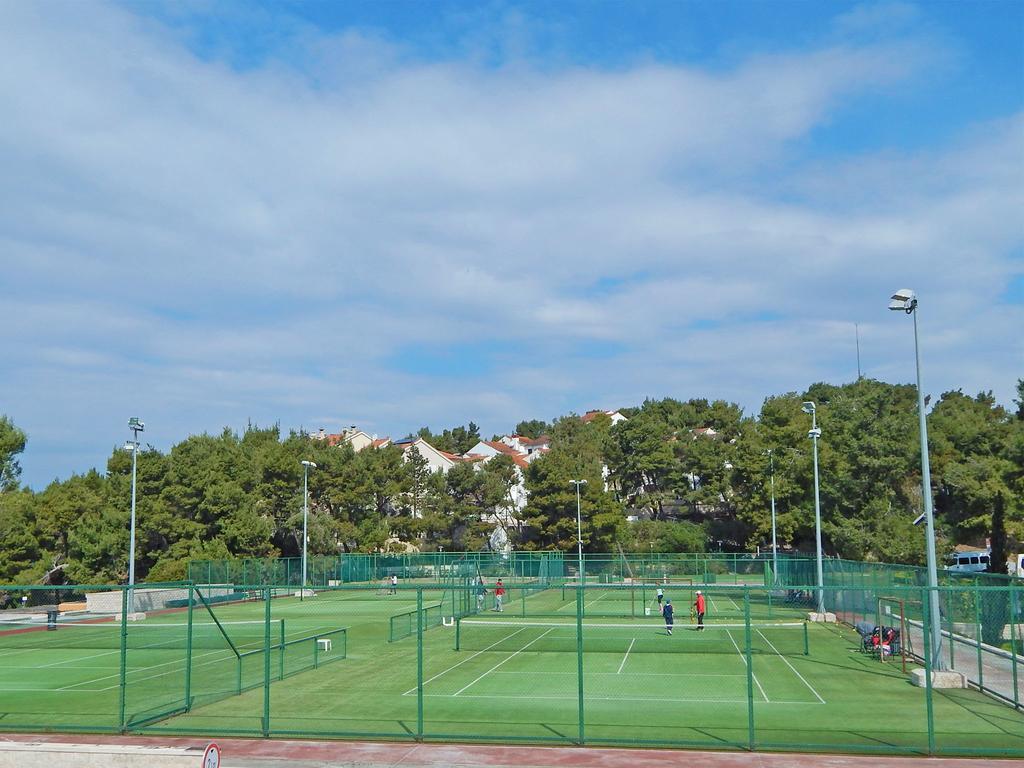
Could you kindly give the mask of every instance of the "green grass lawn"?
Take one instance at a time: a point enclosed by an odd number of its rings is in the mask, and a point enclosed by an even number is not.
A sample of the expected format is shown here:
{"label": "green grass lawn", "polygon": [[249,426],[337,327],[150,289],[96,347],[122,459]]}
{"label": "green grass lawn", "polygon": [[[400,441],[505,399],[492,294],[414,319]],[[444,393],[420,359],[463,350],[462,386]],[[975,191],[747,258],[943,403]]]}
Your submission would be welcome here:
{"label": "green grass lawn", "polygon": [[[751,710],[757,747],[925,752],[928,746],[925,690],[912,686],[896,661],[884,663],[859,651],[859,637],[849,628],[809,625],[809,654],[803,654],[803,624],[773,631],[759,626],[802,618],[806,608],[777,599],[752,599],[751,667],[745,655],[742,590],[709,590],[709,630],[700,634],[690,623],[688,587],[666,590],[677,609],[676,631],[669,637],[652,595],[635,614],[637,597],[622,590],[586,590],[583,673],[585,742],[748,747]],[[387,643],[389,618],[416,608],[415,591],[379,596],[375,590],[323,592],[307,600],[281,596],[271,602],[272,629],[294,643],[270,655],[270,734],[396,738],[553,742],[572,743],[580,737],[579,681],[575,645],[575,599],[558,588],[523,595],[512,589],[503,614],[493,612],[493,594],[486,595],[487,612],[462,623],[455,651],[456,629],[437,626],[424,632],[421,727],[418,706],[416,638]],[[183,611],[153,616],[130,630],[125,710],[144,732],[260,735],[263,726],[265,653],[239,658],[206,628],[213,616],[197,608],[193,621],[204,627],[193,650],[191,711],[143,725],[149,715],[171,711],[184,703]],[[119,716],[119,648],[46,647],[47,637],[76,630],[69,628],[24,639],[0,631],[2,728],[116,730]],[[974,690],[935,692],[936,742],[941,751],[1024,754],[1024,715]],[[213,606],[214,616],[246,647],[259,647],[263,626],[230,623],[263,619],[264,602]],[[346,627],[345,640],[318,654],[318,668],[311,668],[314,642],[303,640]],[[424,593],[424,604],[439,603],[445,595],[439,590]]]}

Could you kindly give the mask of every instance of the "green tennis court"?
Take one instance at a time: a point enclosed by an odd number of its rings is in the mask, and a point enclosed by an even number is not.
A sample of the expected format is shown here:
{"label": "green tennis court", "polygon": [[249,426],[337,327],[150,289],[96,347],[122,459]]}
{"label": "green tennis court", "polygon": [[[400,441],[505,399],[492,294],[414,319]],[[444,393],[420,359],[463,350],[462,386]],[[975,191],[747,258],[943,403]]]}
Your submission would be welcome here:
{"label": "green tennis court", "polygon": [[[510,583],[500,614],[489,590],[478,613],[476,590],[402,585],[394,596],[369,587],[324,589],[303,600],[284,590],[251,590],[259,599],[167,611],[121,626],[119,622],[0,627],[0,663],[4,668],[0,727],[65,730],[120,730],[122,713],[128,729],[135,732],[562,743],[574,743],[865,751],[897,753],[1024,754],[1024,717],[1016,708],[972,689],[930,692],[911,684],[900,663],[865,652],[860,636],[847,626],[806,623],[806,591],[682,583],[659,585],[678,610],[671,636],[658,612],[656,586],[600,585],[581,588]],[[690,622],[689,599],[697,587],[709,598],[708,627],[701,632]],[[472,610],[451,623],[445,606],[470,606]]]}

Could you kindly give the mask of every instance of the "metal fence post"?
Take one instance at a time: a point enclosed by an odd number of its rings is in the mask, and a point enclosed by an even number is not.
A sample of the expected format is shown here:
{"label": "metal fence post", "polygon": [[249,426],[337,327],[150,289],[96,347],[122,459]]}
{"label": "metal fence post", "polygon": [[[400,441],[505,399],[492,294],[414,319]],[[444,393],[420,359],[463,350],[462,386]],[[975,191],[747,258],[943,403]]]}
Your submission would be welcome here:
{"label": "metal fence post", "polygon": [[984,690],[984,679],[982,649],[982,627],[980,611],[980,602],[984,593],[979,590],[977,579],[974,584],[975,628],[975,634],[977,657],[978,685],[980,690]]}
{"label": "metal fence post", "polygon": [[417,608],[416,612],[417,620],[417,730],[416,741],[422,741],[424,736],[424,722],[423,699],[424,694],[423,671],[423,590],[420,586],[417,590]]}
{"label": "metal fence post", "polygon": [[190,585],[188,591],[187,620],[186,655],[185,676],[185,707],[186,711],[191,711],[191,678],[193,650],[192,645],[193,636],[194,604],[193,593],[194,587]]}
{"label": "metal fence post", "polygon": [[[923,629],[925,673],[926,716],[928,751],[929,755],[935,755],[935,741],[932,674],[933,676],[931,638],[931,632],[927,630],[931,625],[932,620],[929,587],[921,590],[922,598],[922,613],[925,618]],[[936,616],[933,620],[940,620]]]}
{"label": "metal fence post", "polygon": [[1013,699],[1015,709],[1019,709],[1021,705],[1019,698],[1018,681],[1018,654],[1017,650],[1018,638],[1018,629],[1016,619],[1016,601],[1018,598],[1015,594],[1015,584],[1011,581],[1008,588],[1008,593],[1010,621],[1010,627],[1012,670],[1012,674],[1014,695]]}
{"label": "metal fence post", "polygon": [[270,656],[271,640],[271,589],[267,586],[264,590],[265,609],[264,614],[264,693],[262,731],[264,737],[268,737],[270,733],[270,706],[271,660]]}
{"label": "metal fence post", "polygon": [[576,592],[577,665],[578,691],[578,744],[583,745],[585,741],[584,708],[583,649],[583,598],[584,594],[582,584],[578,584]]}
{"label": "metal fence post", "polygon": [[756,742],[755,733],[753,681],[752,636],[750,618],[750,604],[749,587],[745,587],[744,592],[744,618],[745,640],[745,650],[747,673],[748,733],[748,750],[754,751]]}
{"label": "metal fence post", "polygon": [[948,591],[947,610],[948,615],[947,626],[949,637],[950,657],[949,661],[950,669],[955,669],[955,651],[954,628],[954,622],[956,610],[955,605],[955,596],[961,592],[954,593],[951,587],[946,587],[952,591]]}
{"label": "metal fence post", "polygon": [[127,679],[126,675],[127,659],[127,627],[128,593],[127,589],[122,589],[121,614],[120,657],[119,686],[119,729],[121,733],[125,733],[127,729],[126,716],[126,697]]}

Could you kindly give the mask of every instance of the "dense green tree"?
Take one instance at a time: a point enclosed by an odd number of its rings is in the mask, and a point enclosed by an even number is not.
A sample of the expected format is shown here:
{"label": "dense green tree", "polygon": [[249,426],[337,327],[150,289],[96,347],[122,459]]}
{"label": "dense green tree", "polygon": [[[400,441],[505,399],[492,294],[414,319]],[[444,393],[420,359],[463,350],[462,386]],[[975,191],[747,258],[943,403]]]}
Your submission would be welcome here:
{"label": "dense green tree", "polygon": [[[629,419],[614,426],[606,415],[519,422],[518,434],[550,434],[552,449],[523,467],[506,455],[457,463],[446,475],[430,472],[422,456],[391,446],[354,452],[349,445],[335,447],[296,431],[283,437],[279,426],[190,436],[164,453],[147,446],[138,455],[136,577],[150,580],[183,578],[190,558],[295,555],[302,551],[302,459],[318,464],[309,476],[309,551],[314,554],[392,549],[483,549],[494,527],[503,527],[516,548],[576,550],[576,494],[571,479],[587,479],[581,493],[584,548],[590,551],[677,551],[722,548],[752,551],[770,546],[771,479],[774,474],[778,542],[785,549],[813,551],[814,514],[810,419],[800,403],[815,400],[822,436],[819,445],[822,529],[826,553],[861,559],[917,563],[923,560],[923,529],[911,524],[923,509],[915,387],[862,379],[846,385],[812,384],[807,390],[768,397],[756,416],[744,417],[739,407],[721,400],[664,398],[620,409]],[[113,449],[105,471],[74,475],[37,493],[18,489],[18,460],[27,438],[6,416],[0,419],[0,582],[113,582],[127,579],[129,514],[131,503],[131,453]],[[1018,551],[1024,536],[1024,379],[1020,380],[1016,411],[1001,407],[988,392],[972,397],[957,391],[943,393],[928,416],[933,487],[940,552],[956,543],[980,544],[989,535],[998,549],[1004,528],[1008,551]],[[442,450],[464,454],[480,437],[473,422],[435,435],[425,428],[423,436]],[[524,510],[516,493],[522,477],[530,496]]]}
{"label": "dense green tree", "polygon": [[25,433],[21,430],[6,416],[0,415],[0,493],[17,487],[21,471],[20,465],[16,457],[25,450],[27,439]]}
{"label": "dense green tree", "polygon": [[534,419],[521,421],[515,426],[515,434],[532,439],[536,439],[546,434],[550,430],[550,426],[546,421]]}

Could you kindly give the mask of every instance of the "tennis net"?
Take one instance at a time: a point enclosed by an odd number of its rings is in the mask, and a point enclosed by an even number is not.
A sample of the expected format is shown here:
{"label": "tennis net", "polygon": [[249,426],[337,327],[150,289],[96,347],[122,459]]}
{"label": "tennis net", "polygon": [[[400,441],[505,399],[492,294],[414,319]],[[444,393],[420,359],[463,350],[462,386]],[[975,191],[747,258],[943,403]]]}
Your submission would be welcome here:
{"label": "tennis net", "polygon": [[[670,636],[663,623],[608,624],[584,622],[581,626],[583,653],[744,653],[747,645],[746,624],[712,624],[700,629],[692,624],[676,624]],[[579,647],[576,622],[520,621],[469,619],[459,619],[456,624],[455,649],[501,653],[548,652],[576,653]],[[754,654],[769,654],[787,656],[806,655],[810,653],[807,622],[783,622],[750,624],[750,652]]]}

